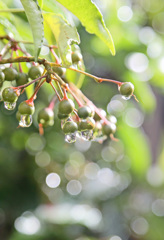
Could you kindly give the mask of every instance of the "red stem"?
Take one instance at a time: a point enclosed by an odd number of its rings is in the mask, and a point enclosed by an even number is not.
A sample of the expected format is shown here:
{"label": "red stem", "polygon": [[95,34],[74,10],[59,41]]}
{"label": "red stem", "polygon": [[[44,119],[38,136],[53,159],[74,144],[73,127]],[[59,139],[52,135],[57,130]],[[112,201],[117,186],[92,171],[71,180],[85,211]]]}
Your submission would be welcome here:
{"label": "red stem", "polygon": [[58,47],[54,45],[51,45],[49,46],[51,50],[52,47],[53,49],[57,49]]}
{"label": "red stem", "polygon": [[74,109],[73,113],[74,112],[77,122],[81,121],[80,120],[80,119],[76,111]]}
{"label": "red stem", "polygon": [[61,64],[60,63],[59,59],[57,55],[53,49],[53,48],[50,47],[50,50],[54,57],[55,57],[56,61],[55,63],[57,64]]}
{"label": "red stem", "polygon": [[98,81],[99,83],[104,82],[111,82],[117,84],[119,86],[123,85],[122,84],[122,82],[110,79],[101,78],[100,77]]}
{"label": "red stem", "polygon": [[42,137],[44,135],[44,131],[43,126],[40,122],[39,125],[39,133]]}
{"label": "red stem", "polygon": [[60,102],[61,100],[62,102],[62,100],[59,95],[55,87],[51,81],[50,84],[55,92]]}
{"label": "red stem", "polygon": [[53,110],[53,109],[55,105],[56,100],[56,96],[54,96],[51,101],[48,107],[49,109]]}
{"label": "red stem", "polygon": [[43,80],[38,87],[37,85],[36,87],[33,94],[30,99],[26,100],[27,103],[31,105],[33,105],[33,101],[35,100],[36,95],[40,88],[45,82],[47,80]]}
{"label": "red stem", "polygon": [[28,52],[24,51],[21,47],[17,46],[18,51],[19,50],[26,55],[26,56],[31,57],[31,56]]}
{"label": "red stem", "polygon": [[63,89],[64,93],[63,100],[68,100],[67,92],[65,88]]}
{"label": "red stem", "polygon": [[[26,55],[26,56],[31,57],[31,55],[20,47],[18,45],[17,48],[19,50]],[[31,65],[36,66],[36,63],[34,62],[31,63],[33,64]]]}
{"label": "red stem", "polygon": [[67,91],[71,93],[71,94],[74,98],[78,104],[79,107],[82,107],[83,105],[79,99],[77,97],[72,91],[69,87],[68,87]]}
{"label": "red stem", "polygon": [[17,87],[14,87],[14,89],[18,89],[25,88],[39,80],[46,77],[46,75],[40,77],[36,79],[35,79],[28,83]]}

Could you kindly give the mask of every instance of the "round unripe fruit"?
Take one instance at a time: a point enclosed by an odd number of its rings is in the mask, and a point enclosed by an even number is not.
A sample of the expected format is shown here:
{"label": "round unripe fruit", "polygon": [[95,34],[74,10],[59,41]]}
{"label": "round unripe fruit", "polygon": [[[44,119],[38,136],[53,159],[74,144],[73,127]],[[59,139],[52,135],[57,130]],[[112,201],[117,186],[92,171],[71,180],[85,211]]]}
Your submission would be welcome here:
{"label": "round unripe fruit", "polygon": [[82,60],[82,56],[80,52],[76,52],[72,53],[72,62],[76,64],[77,63]]}
{"label": "round unripe fruit", "polygon": [[59,104],[58,107],[59,113],[64,114],[69,114],[73,111],[75,107],[74,102],[70,99],[64,99],[66,100],[62,100]]}
{"label": "round unripe fruit", "polygon": [[[96,121],[100,121],[101,119],[99,115],[95,112],[94,117],[95,122]],[[99,109],[100,113],[103,117],[106,117],[106,114],[105,110],[101,109]]]}
{"label": "round unripe fruit", "polygon": [[91,130],[95,128],[95,122],[93,118],[89,117],[86,119],[82,120],[79,124],[79,130],[82,131],[87,130]]}
{"label": "round unripe fruit", "polygon": [[76,123],[72,121],[69,121],[64,124],[62,129],[65,134],[73,133],[77,131],[78,129],[78,127]]}
{"label": "round unripe fruit", "polygon": [[134,85],[130,82],[126,82],[122,84],[119,88],[119,90],[122,96],[127,97],[133,96],[132,95],[134,91]]}
{"label": "round unripe fruit", "polygon": [[34,104],[30,104],[25,101],[24,101],[22,102],[21,102],[18,108],[19,113],[22,115],[32,115],[34,113],[35,109]]}
{"label": "round unripe fruit", "polygon": [[16,80],[16,82],[18,86],[26,84],[28,81],[28,75],[26,73],[20,72],[22,73],[18,73]]}
{"label": "round unripe fruit", "polygon": [[21,115],[19,111],[17,111],[16,114],[16,118],[19,122],[21,119]]}
{"label": "round unripe fruit", "polygon": [[18,97],[17,93],[16,92],[13,88],[9,87],[8,87],[4,89],[2,93],[2,97],[4,102],[8,102],[13,103],[17,101]]}
{"label": "round unripe fruit", "polygon": [[49,108],[45,108],[41,110],[40,110],[38,114],[38,123],[40,123],[44,126],[42,127],[52,126],[54,122],[54,114],[53,110],[52,110]]}
{"label": "round unripe fruit", "polygon": [[92,114],[92,110],[87,106],[82,106],[84,107],[80,107],[78,110],[78,112],[77,112],[79,117],[85,119],[88,117],[90,117]]}
{"label": "round unripe fruit", "polygon": [[113,123],[109,124],[103,125],[102,130],[104,135],[110,136],[108,135],[113,134],[116,132],[116,125]]}
{"label": "round unripe fruit", "polygon": [[69,117],[69,114],[61,114],[59,111],[57,117],[62,120],[63,119],[65,119]]}
{"label": "round unripe fruit", "polygon": [[4,81],[5,79],[5,75],[1,70],[0,72],[0,83]]}
{"label": "round unripe fruit", "polygon": [[32,66],[29,70],[28,72],[28,76],[33,80],[41,76],[42,73],[41,72],[40,68],[36,66]]}
{"label": "round unripe fruit", "polygon": [[58,74],[58,76],[62,77],[65,73],[66,71],[66,69],[65,68],[57,67],[52,67],[52,69],[54,72]]}
{"label": "round unripe fruit", "polygon": [[5,76],[5,80],[7,81],[11,81],[16,80],[16,78],[18,73],[17,73],[16,69],[15,69],[11,67],[12,68],[5,68],[3,71],[3,72]]}

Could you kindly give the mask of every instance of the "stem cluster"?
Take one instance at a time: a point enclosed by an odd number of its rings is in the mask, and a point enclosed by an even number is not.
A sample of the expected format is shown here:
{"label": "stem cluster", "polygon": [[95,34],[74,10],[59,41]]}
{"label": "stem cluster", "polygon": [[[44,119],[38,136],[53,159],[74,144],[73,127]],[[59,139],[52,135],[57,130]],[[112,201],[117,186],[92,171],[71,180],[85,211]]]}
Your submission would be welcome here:
{"label": "stem cluster", "polygon": [[[97,82],[97,83],[108,82],[116,84],[120,90],[125,89],[127,94],[121,93],[127,97],[131,97],[134,90],[132,85],[132,89],[129,89],[128,83],[126,83],[126,86],[123,86],[124,83],[115,80],[103,78],[98,77],[86,72],[82,70],[81,65],[76,62],[77,67],[69,66],[62,66],[60,63],[60,59],[55,51],[57,47],[53,45],[49,46],[50,51],[56,61],[50,62],[43,58],[38,58],[36,64],[35,58],[19,46],[19,42],[28,43],[30,42],[21,41],[17,41],[10,37],[11,36],[5,35],[7,36],[0,36],[0,40],[4,43],[4,46],[0,53],[0,64],[3,65],[10,63],[10,67],[14,64],[18,63],[20,75],[22,71],[21,63],[32,63],[34,69],[30,71],[38,71],[36,68],[41,65],[44,67],[44,71],[42,75],[38,76],[25,84],[16,87],[12,87],[15,92],[18,91],[23,94],[24,89],[30,85],[36,83],[34,91],[31,97],[26,102],[24,105],[28,105],[32,106],[33,102],[36,98],[38,92],[42,85],[46,82],[52,87],[56,94],[49,106],[52,110],[55,104],[56,98],[57,97],[60,102],[65,101],[69,101],[67,94],[71,95],[74,99],[81,110],[81,115],[84,111],[87,117],[87,108],[85,109],[86,105],[90,107],[93,113],[92,117],[94,116],[94,112],[98,116],[102,126],[105,125],[111,125],[111,122],[101,112],[93,103],[93,102],[88,99],[73,83],[69,83],[66,78],[62,79],[63,72],[63,68],[71,70],[79,73],[91,78]],[[80,120],[77,109],[73,107],[74,108],[70,111],[74,113],[75,117],[71,117],[71,119],[75,119],[83,129],[86,125],[89,130],[92,129],[93,123],[92,119],[85,120]],[[40,129],[48,125],[43,122],[45,121],[40,121],[39,124]],[[23,115],[20,121],[29,121],[29,118]],[[72,126],[72,129],[74,129],[75,125],[69,123],[64,129],[68,130],[68,126]],[[110,132],[108,127],[108,135],[113,136],[114,131]],[[10,52],[11,58],[5,58],[6,54]],[[77,60],[80,62],[82,60],[81,57]],[[16,57],[12,57],[15,51]],[[21,52],[24,56],[18,56]],[[63,113],[59,116],[64,118]],[[69,121],[75,121],[70,119],[69,119]],[[5,43],[6,39],[8,43]],[[128,96],[128,92],[130,95]],[[21,126],[23,126],[24,122]],[[22,90],[22,92],[19,91]],[[47,115],[47,109],[46,112]]]}

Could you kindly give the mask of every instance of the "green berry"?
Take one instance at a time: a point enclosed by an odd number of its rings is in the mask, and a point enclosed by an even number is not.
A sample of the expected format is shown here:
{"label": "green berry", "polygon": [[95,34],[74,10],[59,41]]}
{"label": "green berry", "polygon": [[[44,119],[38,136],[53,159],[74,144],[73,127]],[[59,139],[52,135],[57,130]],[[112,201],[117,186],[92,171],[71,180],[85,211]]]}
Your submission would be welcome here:
{"label": "green berry", "polygon": [[34,104],[32,103],[30,104],[26,101],[22,101],[24,102],[21,102],[18,108],[19,113],[22,115],[32,115],[34,113],[35,109]]}
{"label": "green berry", "polygon": [[[101,119],[99,115],[95,112],[94,117],[95,122],[96,121],[100,121]],[[99,109],[101,115],[105,117],[106,117],[106,113],[105,110],[101,109]]]}
{"label": "green berry", "polygon": [[21,119],[21,115],[19,111],[17,111],[16,114],[16,118],[19,122]]}
{"label": "green berry", "polygon": [[5,79],[5,75],[1,70],[0,72],[0,83],[4,81]]}
{"label": "green berry", "polygon": [[53,110],[52,110],[49,108],[45,108],[41,110],[40,110],[38,114],[38,123],[40,123],[44,126],[42,127],[52,126],[54,122],[54,114]]}
{"label": "green berry", "polygon": [[127,98],[131,97],[134,91],[134,85],[130,82],[127,82],[123,83],[119,88],[119,92],[120,90],[121,95]]}
{"label": "green berry", "polygon": [[15,69],[11,67],[9,68],[5,68],[3,71],[3,72],[5,76],[5,80],[7,81],[11,81],[16,80],[16,78],[18,73],[17,73],[16,69]]}
{"label": "green berry", "polygon": [[93,118],[89,117],[86,119],[82,120],[79,124],[79,130],[82,131],[87,130],[91,130],[95,128],[95,122]]}
{"label": "green berry", "polygon": [[0,89],[3,85],[3,82],[0,82]]}
{"label": "green berry", "polygon": [[3,83],[5,79],[5,75],[1,70],[0,73],[0,89],[3,85]]}
{"label": "green berry", "polygon": [[58,76],[62,77],[65,73],[66,71],[66,69],[65,68],[57,67],[52,67],[52,69],[54,72],[58,74]]}
{"label": "green berry", "polygon": [[90,117],[92,114],[92,110],[87,106],[82,106],[84,107],[80,107],[78,110],[78,112],[77,112],[79,117],[85,119],[88,117]]}
{"label": "green berry", "polygon": [[16,80],[16,82],[18,86],[26,84],[28,81],[28,75],[26,73],[20,72],[22,73],[18,73]]}
{"label": "green berry", "polygon": [[18,97],[18,96],[15,90],[11,87],[8,87],[4,89],[2,93],[2,97],[4,102],[6,102],[13,103],[17,101]]}
{"label": "green berry", "polygon": [[65,119],[69,117],[69,114],[61,114],[59,111],[57,117],[62,120],[63,119]]}
{"label": "green berry", "polygon": [[103,125],[102,130],[104,135],[110,136],[108,135],[113,134],[116,132],[116,125],[113,123],[109,123],[111,124],[107,124]]}
{"label": "green berry", "polygon": [[80,52],[76,52],[72,53],[72,62],[76,64],[80,61],[82,60],[82,56]]}
{"label": "green berry", "polygon": [[70,99],[66,99],[64,100],[63,100],[60,102],[58,107],[59,113],[64,114],[69,114],[73,111],[75,107],[74,102]]}
{"label": "green berry", "polygon": [[40,68],[37,66],[33,66],[29,69],[28,74],[29,78],[31,78],[33,80],[41,76],[42,73],[41,72]]}
{"label": "green berry", "polygon": [[69,121],[64,124],[62,129],[65,134],[73,133],[78,130],[78,128],[77,124],[73,121]]}

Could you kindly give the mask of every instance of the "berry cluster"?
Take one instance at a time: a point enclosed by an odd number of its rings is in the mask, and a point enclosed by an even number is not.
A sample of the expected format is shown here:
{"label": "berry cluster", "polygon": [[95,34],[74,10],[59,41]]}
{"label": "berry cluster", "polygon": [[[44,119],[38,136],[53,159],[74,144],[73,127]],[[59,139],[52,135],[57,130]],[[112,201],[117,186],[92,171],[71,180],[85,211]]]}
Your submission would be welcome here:
{"label": "berry cluster", "polygon": [[[11,63],[9,68],[4,67],[0,73],[0,86],[2,88],[4,81],[16,82],[15,86],[3,88],[1,95],[6,109],[13,110],[16,106],[18,98],[30,84],[35,84],[35,88],[31,97],[27,100],[20,103],[16,116],[19,122],[19,127],[29,127],[32,123],[32,117],[35,111],[34,101],[37,97],[37,94],[41,86],[46,82],[53,88],[56,93],[48,107],[41,109],[38,114],[37,118],[40,134],[43,134],[43,128],[54,125],[54,108],[56,105],[56,100],[59,100],[57,117],[61,120],[61,126],[65,136],[65,140],[70,143],[76,141],[76,138],[81,138],[88,141],[91,140],[95,140],[102,141],[108,137],[114,138],[113,135],[116,131],[116,127],[117,119],[113,116],[107,116],[105,111],[96,107],[74,84],[68,83],[64,73],[68,70],[59,64],[59,59],[50,45],[50,50],[54,54],[56,61],[55,63],[51,63],[43,59],[38,59],[37,65],[34,61],[34,58],[28,55],[21,57],[6,59],[0,58],[0,64]],[[118,85],[118,90],[124,99],[128,99],[134,96],[134,87],[132,83],[128,82],[119,82],[114,80],[99,78],[83,71],[81,68],[82,54],[78,51],[72,52],[72,59],[73,67],[68,67],[73,71],[79,72],[91,77],[98,82],[109,81],[107,82],[112,82]],[[30,67],[28,73],[23,73],[21,66],[21,62],[32,62],[33,65]],[[12,51],[22,50],[17,43],[10,39],[13,47]],[[19,71],[11,65],[18,63],[19,65]],[[44,69],[43,74],[39,65],[43,65]],[[75,101],[75,102],[70,98],[71,96]],[[54,83],[56,84],[57,88],[55,87]]]}

